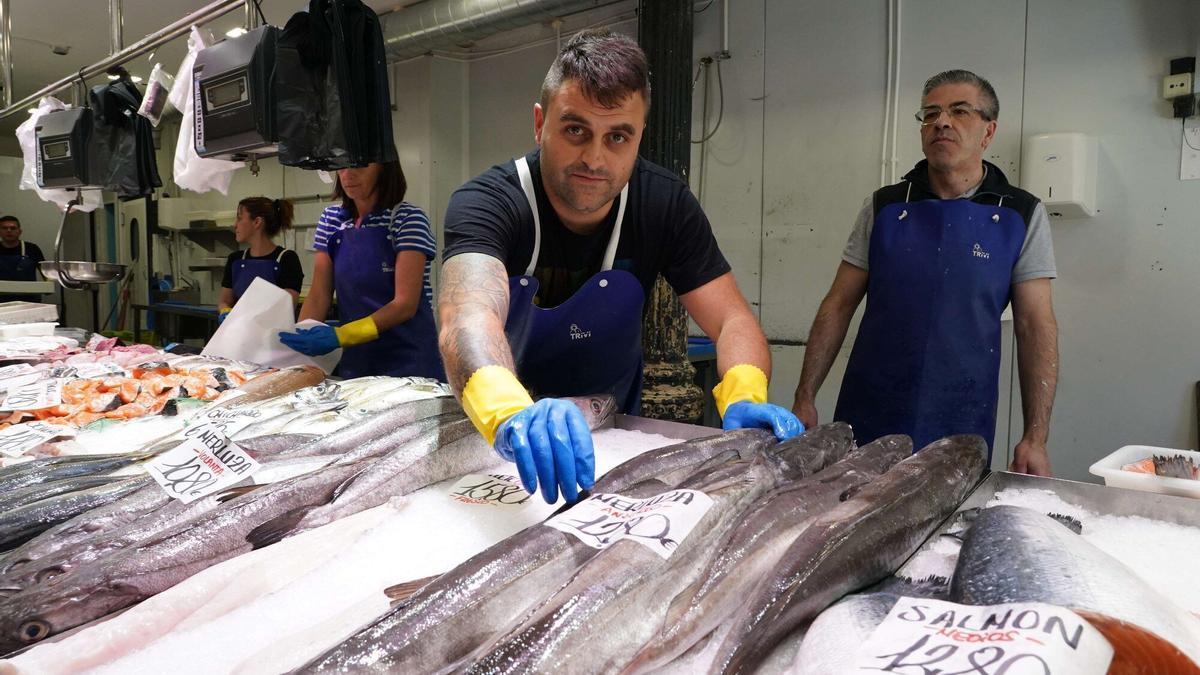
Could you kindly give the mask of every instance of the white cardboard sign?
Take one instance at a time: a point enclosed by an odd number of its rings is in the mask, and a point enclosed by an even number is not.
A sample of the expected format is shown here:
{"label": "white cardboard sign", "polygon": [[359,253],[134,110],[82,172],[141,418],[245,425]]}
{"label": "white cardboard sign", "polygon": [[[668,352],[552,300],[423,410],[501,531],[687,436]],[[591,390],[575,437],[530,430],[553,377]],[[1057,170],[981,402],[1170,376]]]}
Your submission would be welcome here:
{"label": "white cardboard sign", "polygon": [[1003,673],[1007,675],[1102,675],[1107,672],[1114,650],[1106,639],[1084,619],[1066,608],[1038,603],[1020,603],[989,606],[969,606],[931,599],[902,597],[861,648],[853,673],[948,673]]}
{"label": "white cardboard sign", "polygon": [[37,410],[60,405],[62,401],[61,395],[64,381],[60,379],[48,379],[20,386],[9,390],[4,402],[0,409],[9,411],[32,410]]}
{"label": "white cardboard sign", "polygon": [[703,493],[695,490],[677,489],[644,499],[634,499],[615,494],[595,494],[565,512],[546,521],[546,525],[572,535],[593,548],[603,549],[623,539],[631,539],[646,546],[665,559],[669,557],[713,504],[713,500]]}
{"label": "white cardboard sign", "polygon": [[235,444],[217,428],[205,423],[187,428],[184,433],[186,439],[182,444],[163,454],[147,465],[147,470],[169,495],[186,504],[234,485],[251,476],[262,466]]}
{"label": "white cardboard sign", "polygon": [[13,458],[19,457],[29,450],[54,437],[75,435],[75,430],[69,427],[51,424],[40,421],[33,421],[8,427],[0,431],[0,453]]}
{"label": "white cardboard sign", "polygon": [[462,477],[451,489],[450,496],[459,502],[476,505],[509,506],[521,506],[528,502],[531,496],[521,485],[518,478],[514,476],[497,474],[489,475],[472,474]]}

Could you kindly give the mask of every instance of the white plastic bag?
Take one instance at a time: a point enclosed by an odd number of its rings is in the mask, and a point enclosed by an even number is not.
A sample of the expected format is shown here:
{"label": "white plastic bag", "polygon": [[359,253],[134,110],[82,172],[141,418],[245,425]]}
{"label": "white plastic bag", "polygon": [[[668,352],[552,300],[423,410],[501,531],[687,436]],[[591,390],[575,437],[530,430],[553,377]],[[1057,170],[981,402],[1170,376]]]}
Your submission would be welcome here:
{"label": "white plastic bag", "polygon": [[[36,176],[36,159],[37,155],[36,126],[41,117],[51,112],[67,109],[69,106],[51,95],[43,98],[27,120],[17,128],[16,135],[22,150],[24,165],[19,185],[19,189],[34,190],[41,200],[55,203],[63,211],[69,202],[76,197],[76,190],[58,189],[44,189],[38,186]],[[73,210],[89,212],[99,208],[102,202],[101,190],[96,189],[82,191],[83,203]]]}
{"label": "white plastic bag", "polygon": [[173,165],[173,180],[180,188],[200,193],[215,189],[227,196],[234,171],[242,167],[244,163],[199,157],[195,149],[194,136],[194,110],[192,91],[192,70],[196,54],[207,46],[200,31],[193,25],[188,43],[188,51],[175,78],[169,100],[183,115]]}
{"label": "white plastic bag", "polygon": [[165,112],[169,97],[173,87],[174,79],[162,69],[161,64],[155,63],[148,78],[145,93],[138,114],[150,120],[153,126],[157,127]]}

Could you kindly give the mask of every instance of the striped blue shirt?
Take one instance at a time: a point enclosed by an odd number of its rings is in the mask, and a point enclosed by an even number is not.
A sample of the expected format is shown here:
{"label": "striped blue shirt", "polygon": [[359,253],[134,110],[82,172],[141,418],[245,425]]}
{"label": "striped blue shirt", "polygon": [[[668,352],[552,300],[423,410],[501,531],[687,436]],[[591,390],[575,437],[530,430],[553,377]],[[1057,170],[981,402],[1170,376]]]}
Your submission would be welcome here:
{"label": "striped blue shirt", "polygon": [[[425,255],[424,278],[424,292],[428,300],[432,303],[431,274],[431,265],[436,255],[436,241],[432,233],[428,218],[424,211],[419,207],[407,202],[401,202],[392,209],[378,209],[363,219],[362,227],[388,227],[388,239],[395,253],[406,251],[416,251]],[[320,217],[314,240],[315,250],[328,253],[328,243],[331,237],[339,231],[354,226],[354,219],[346,209],[339,205],[334,205],[325,208]]]}

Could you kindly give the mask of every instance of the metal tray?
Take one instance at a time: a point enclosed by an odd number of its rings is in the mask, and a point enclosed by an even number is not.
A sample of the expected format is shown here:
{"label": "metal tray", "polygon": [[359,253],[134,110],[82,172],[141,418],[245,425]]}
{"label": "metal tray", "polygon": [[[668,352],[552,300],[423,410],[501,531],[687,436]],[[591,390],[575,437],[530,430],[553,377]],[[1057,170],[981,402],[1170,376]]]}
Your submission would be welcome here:
{"label": "metal tray", "polygon": [[612,428],[636,431],[652,434],[656,434],[679,440],[688,440],[710,436],[722,433],[720,429],[697,425],[646,418],[622,414],[613,415]]}
{"label": "metal tray", "polygon": [[[107,283],[122,279],[126,274],[127,266],[109,263],[99,263],[80,261],[63,261],[57,264],[53,261],[44,261],[39,264],[39,268],[43,276],[50,280],[57,281],[66,285],[72,281],[80,283]],[[65,269],[64,279],[60,279],[59,269]]]}

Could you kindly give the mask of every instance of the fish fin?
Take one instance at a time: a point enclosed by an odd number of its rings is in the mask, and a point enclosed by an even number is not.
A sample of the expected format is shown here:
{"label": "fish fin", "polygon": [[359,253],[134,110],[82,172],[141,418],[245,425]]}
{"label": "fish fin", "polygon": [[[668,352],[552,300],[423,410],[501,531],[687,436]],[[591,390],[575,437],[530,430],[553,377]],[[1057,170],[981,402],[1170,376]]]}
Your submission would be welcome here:
{"label": "fish fin", "polygon": [[391,602],[392,607],[402,603],[440,575],[433,575],[390,586],[384,589],[384,593]]}
{"label": "fish fin", "polygon": [[572,502],[566,502],[547,517],[547,520],[563,513],[591,496],[591,491],[586,489],[581,489],[576,500]]}
{"label": "fish fin", "polygon": [[279,542],[294,532],[295,528],[311,509],[311,507],[302,507],[288,512],[267,521],[250,531],[245,538],[255,550]]}
{"label": "fish fin", "polygon": [[1063,525],[1075,533],[1080,535],[1082,532],[1082,522],[1078,519],[1068,515],[1056,513],[1048,513],[1047,516]]}
{"label": "fish fin", "polygon": [[1197,466],[1191,459],[1183,456],[1171,456],[1153,455],[1154,474],[1161,477],[1172,477],[1190,479],[1194,479],[1197,472]]}
{"label": "fish fin", "polygon": [[262,486],[260,485],[249,485],[236,487],[232,487],[218,494],[217,499],[218,503],[223,503],[251,492]]}
{"label": "fish fin", "polygon": [[702,580],[697,580],[678,593],[672,600],[668,607],[663,622],[663,626],[672,626],[682,621],[688,610],[691,605],[691,601],[699,591],[701,586]]}

